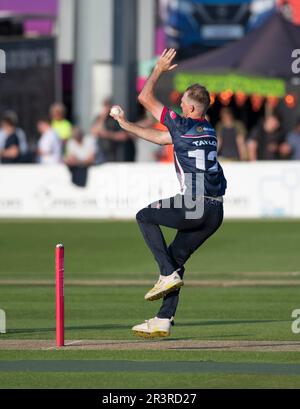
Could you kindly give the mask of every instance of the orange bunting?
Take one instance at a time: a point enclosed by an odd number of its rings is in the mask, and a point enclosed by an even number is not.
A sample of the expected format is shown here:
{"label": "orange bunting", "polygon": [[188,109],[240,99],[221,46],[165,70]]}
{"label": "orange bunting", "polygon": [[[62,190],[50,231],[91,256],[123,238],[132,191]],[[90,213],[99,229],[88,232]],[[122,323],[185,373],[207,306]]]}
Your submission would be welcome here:
{"label": "orange bunting", "polygon": [[221,103],[221,104],[226,106],[230,104],[232,96],[233,96],[233,92],[230,90],[225,90],[227,91],[222,91],[219,95],[219,99]]}
{"label": "orange bunting", "polygon": [[261,108],[263,104],[264,98],[263,96],[257,94],[253,94],[250,98],[253,111],[256,112],[258,112]]}
{"label": "orange bunting", "polygon": [[285,102],[288,108],[293,109],[296,105],[296,96],[292,94],[287,94],[284,99]]}
{"label": "orange bunting", "polygon": [[275,96],[269,96],[268,99],[268,104],[272,107],[270,108],[274,108],[278,105],[279,101],[279,97]]}
{"label": "orange bunting", "polygon": [[244,105],[247,99],[247,95],[243,92],[239,91],[235,93],[235,101],[237,105],[238,106],[240,107]]}

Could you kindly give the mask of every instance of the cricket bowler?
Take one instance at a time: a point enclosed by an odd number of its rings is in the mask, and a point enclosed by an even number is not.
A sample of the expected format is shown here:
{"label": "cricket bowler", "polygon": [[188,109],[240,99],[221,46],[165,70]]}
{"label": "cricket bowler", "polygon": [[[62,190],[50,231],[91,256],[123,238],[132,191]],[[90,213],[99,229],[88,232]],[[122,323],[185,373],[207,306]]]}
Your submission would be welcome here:
{"label": "cricket bowler", "polygon": [[[139,102],[159,121],[167,127],[168,131],[144,128],[127,121],[124,112],[120,106],[115,106],[111,113],[123,129],[147,141],[161,145],[173,144],[175,169],[180,183],[180,194],[170,198],[157,201],[144,208],[137,213],[136,218],[144,238],[158,265],[160,273],[158,280],[152,289],[145,295],[145,299],[151,301],[163,298],[162,304],[156,316],[132,328],[134,334],[146,338],[165,337],[170,335],[171,325],[174,325],[174,319],[179,299],[180,289],[183,285],[184,265],[191,255],[221,226],[223,219],[223,198],[227,184],[222,168],[217,160],[217,137],[214,129],[204,116],[210,105],[210,97],[206,88],[198,84],[192,85],[186,89],[181,100],[182,116],[164,106],[156,98],[154,94],[154,87],[161,75],[176,68],[174,61],[176,54],[175,48],[164,51],[159,58],[153,71],[147,80],[138,98]],[[168,247],[159,226],[165,226],[178,230],[172,243]]]}

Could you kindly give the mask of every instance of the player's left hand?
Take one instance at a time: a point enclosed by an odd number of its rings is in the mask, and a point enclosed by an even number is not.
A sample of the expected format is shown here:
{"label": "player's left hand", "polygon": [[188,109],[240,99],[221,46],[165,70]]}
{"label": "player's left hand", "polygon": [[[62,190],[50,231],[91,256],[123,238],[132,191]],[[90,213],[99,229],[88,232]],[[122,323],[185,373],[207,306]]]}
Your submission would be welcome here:
{"label": "player's left hand", "polygon": [[177,64],[172,64],[177,52],[176,51],[176,50],[172,48],[168,50],[166,49],[165,49],[159,58],[156,64],[156,69],[158,69],[163,72],[170,71],[177,67],[179,65]]}

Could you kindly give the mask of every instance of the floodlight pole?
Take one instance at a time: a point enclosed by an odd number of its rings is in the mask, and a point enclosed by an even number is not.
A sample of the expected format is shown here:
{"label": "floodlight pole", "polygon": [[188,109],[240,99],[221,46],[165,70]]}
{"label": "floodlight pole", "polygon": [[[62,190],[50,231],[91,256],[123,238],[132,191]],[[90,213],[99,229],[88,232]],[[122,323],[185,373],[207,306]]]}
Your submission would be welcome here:
{"label": "floodlight pole", "polygon": [[137,77],[137,0],[114,0],[113,35],[113,92],[114,100],[123,107],[129,120],[133,121],[137,120],[137,97],[136,93]]}

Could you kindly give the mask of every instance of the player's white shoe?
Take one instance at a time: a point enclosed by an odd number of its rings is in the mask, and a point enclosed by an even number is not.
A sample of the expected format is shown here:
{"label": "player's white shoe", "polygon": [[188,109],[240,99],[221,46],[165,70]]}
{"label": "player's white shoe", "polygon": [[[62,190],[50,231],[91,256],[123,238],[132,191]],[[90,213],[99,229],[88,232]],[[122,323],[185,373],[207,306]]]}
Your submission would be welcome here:
{"label": "player's white shoe", "polygon": [[145,300],[153,301],[161,298],[165,295],[181,287],[184,283],[177,271],[176,269],[176,271],[171,274],[172,275],[164,276],[160,275],[159,279],[152,289],[145,295]]}
{"label": "player's white shoe", "polygon": [[154,317],[153,319],[147,320],[143,323],[132,327],[132,332],[133,330],[134,335],[145,338],[149,338],[166,337],[170,335],[171,321],[170,319],[166,318],[160,318]]}

